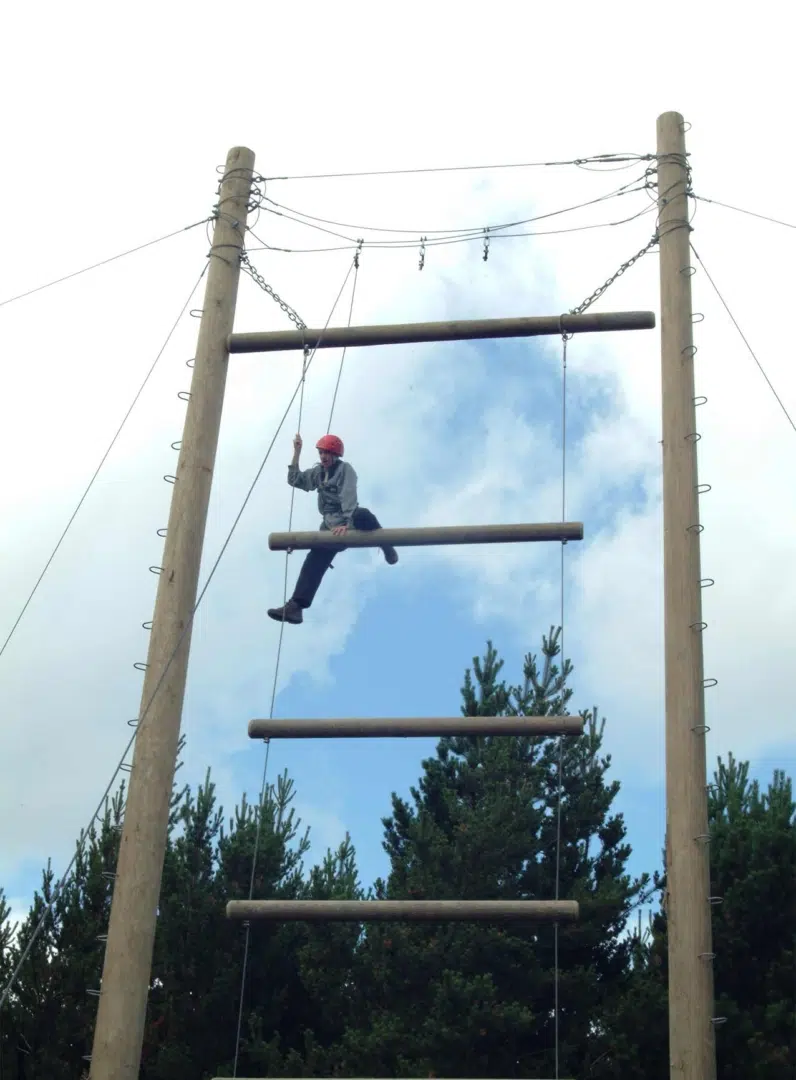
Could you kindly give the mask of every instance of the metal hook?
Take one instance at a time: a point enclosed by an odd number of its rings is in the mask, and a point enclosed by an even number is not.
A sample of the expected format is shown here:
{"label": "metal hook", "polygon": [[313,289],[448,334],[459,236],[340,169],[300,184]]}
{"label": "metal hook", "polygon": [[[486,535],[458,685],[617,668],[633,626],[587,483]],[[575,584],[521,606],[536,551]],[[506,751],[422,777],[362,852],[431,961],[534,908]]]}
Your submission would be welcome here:
{"label": "metal hook", "polygon": [[176,451],[180,451],[182,444],[182,440],[177,440],[171,444],[171,448]]}
{"label": "metal hook", "polygon": [[162,573],[164,568],[161,566],[151,566],[147,569],[153,574],[158,575]]}
{"label": "metal hook", "polygon": [[165,474],[163,477],[164,480],[169,483],[172,484],[176,483],[177,477],[172,474]]}
{"label": "metal hook", "polygon": [[142,671],[146,671],[148,667],[148,663],[139,662],[135,662],[133,665],[135,669]]}
{"label": "metal hook", "polygon": [[153,621],[142,622],[142,628],[147,631],[151,631],[153,627]]}
{"label": "metal hook", "polygon": [[177,394],[178,398],[187,402],[192,396],[190,392],[183,391],[179,391]]}
{"label": "metal hook", "polygon": [[715,580],[711,578],[704,578],[699,580],[699,584],[701,588],[705,588],[710,587],[715,584]]}
{"label": "metal hook", "polygon": [[685,355],[686,353],[690,351],[690,358],[694,357],[698,350],[697,346],[693,344],[684,347],[681,351],[681,355]]}
{"label": "metal hook", "polygon": [[697,432],[692,432],[694,433],[687,434],[684,438],[691,441],[696,442],[701,439],[701,434]]}
{"label": "metal hook", "polygon": [[186,361],[186,366],[192,369],[195,365],[195,357]]}
{"label": "metal hook", "polygon": [[708,624],[705,622],[700,620],[689,624],[690,628],[695,630],[701,633],[707,628]]}
{"label": "metal hook", "polygon": [[690,532],[695,531],[699,534],[704,530],[704,526],[700,524],[696,524],[694,525],[689,525],[686,530]]}
{"label": "metal hook", "polygon": [[165,538],[167,533],[167,528],[161,528],[157,530],[157,535],[162,538]]}
{"label": "metal hook", "polygon": [[691,731],[697,734],[703,735],[711,730],[709,726],[704,724],[702,725],[696,725],[691,727]]}
{"label": "metal hook", "polygon": [[717,685],[718,681],[716,678],[711,677],[703,680],[703,689],[711,688]]}
{"label": "metal hook", "polygon": [[192,309],[188,312],[190,316],[196,318],[201,318],[203,314],[203,309]]}
{"label": "metal hook", "polygon": [[678,271],[682,274],[686,274],[689,276],[693,276],[696,272],[696,268],[690,264],[682,268]]}
{"label": "metal hook", "polygon": [[694,400],[694,405],[698,407],[707,403],[708,399],[705,395],[701,395],[694,397],[693,402]]}
{"label": "metal hook", "polygon": [[703,321],[705,317],[703,313],[699,312],[692,312],[692,323],[696,324]]}
{"label": "metal hook", "polygon": [[696,491],[698,495],[704,494],[712,490],[712,485],[705,483],[696,486]]}

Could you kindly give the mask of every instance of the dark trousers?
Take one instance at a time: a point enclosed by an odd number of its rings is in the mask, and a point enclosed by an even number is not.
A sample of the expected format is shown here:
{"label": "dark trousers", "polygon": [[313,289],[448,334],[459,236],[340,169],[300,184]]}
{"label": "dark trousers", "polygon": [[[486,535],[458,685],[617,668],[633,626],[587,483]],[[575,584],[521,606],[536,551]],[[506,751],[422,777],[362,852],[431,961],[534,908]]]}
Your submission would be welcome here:
{"label": "dark trousers", "polygon": [[[315,549],[311,548],[307,553],[294,590],[293,599],[299,607],[306,609],[310,607],[323,578],[336,555],[345,550],[345,544],[339,546]],[[353,528],[359,531],[372,531],[382,528],[379,522],[369,509],[358,507],[354,512],[352,522]]]}

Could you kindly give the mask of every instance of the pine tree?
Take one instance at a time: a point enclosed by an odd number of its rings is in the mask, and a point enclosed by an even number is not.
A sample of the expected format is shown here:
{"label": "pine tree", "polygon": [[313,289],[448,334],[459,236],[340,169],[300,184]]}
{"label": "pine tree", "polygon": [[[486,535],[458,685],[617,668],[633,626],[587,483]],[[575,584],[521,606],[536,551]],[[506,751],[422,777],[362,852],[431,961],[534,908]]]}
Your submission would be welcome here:
{"label": "pine tree", "polygon": [[[304,877],[303,860],[309,850],[309,837],[292,809],[293,783],[284,773],[267,789],[261,815],[244,798],[226,826],[209,773],[197,791],[174,787],[164,864],[142,1057],[141,1080],[201,1080],[233,1072],[246,928],[225,918],[227,900],[254,897],[321,898],[360,896],[354,849],[349,838]],[[100,823],[80,840],[71,876],[57,893],[49,865],[28,916],[12,942],[6,902],[0,892],[0,974],[6,978],[29,943],[49,904],[50,909],[21,969],[10,1000],[0,1015],[0,1076],[5,1080],[75,1080],[86,1075],[98,1000],[88,992],[99,988],[124,800],[123,784]],[[254,924],[250,933],[238,1072],[309,1076],[329,1069],[329,1052],[346,1028],[352,1006],[354,956],[359,932],[348,925]],[[251,877],[255,845],[257,849],[256,873]]]}
{"label": "pine tree", "polygon": [[50,864],[43,873],[41,892],[36,892],[29,915],[23,922],[10,952],[11,966],[16,967],[41,922],[41,929],[21,967],[11,997],[11,1025],[17,1049],[17,1069],[24,1080],[72,1080],[86,1069],[97,1002],[89,991],[98,988],[103,945],[100,937],[105,933],[109,914],[111,885],[109,868],[115,866],[123,791],[106,803],[102,820],[79,839],[71,875],[61,888],[57,888]]}
{"label": "pine tree", "polygon": [[[411,789],[413,804],[393,794],[391,816],[383,820],[391,870],[387,881],[376,882],[377,896],[398,898],[551,899],[557,894],[581,904],[580,922],[559,928],[560,1071],[581,1075],[603,1051],[598,1023],[630,962],[631,944],[620,937],[633,907],[643,899],[648,880],[631,881],[624,870],[630,851],[621,817],[610,810],[619,785],[605,780],[611,759],[600,756],[603,728],[594,710],[585,712],[586,730],[582,738],[478,737],[442,738],[434,758],[424,761],[419,787]],[[508,928],[479,924],[401,925],[369,928],[360,963],[362,1022],[346,1041],[346,1067],[356,1075],[534,1076],[554,1073],[554,935],[552,927],[519,924]],[[475,659],[462,688],[464,715],[551,715],[565,713],[573,692],[567,685],[572,665],[557,666],[558,631],[543,639],[543,671],[534,655],[526,655],[522,683],[512,686],[500,679],[503,664],[490,642],[483,660]]]}
{"label": "pine tree", "polygon": [[727,765],[719,762],[710,796],[712,874],[722,901],[713,914],[717,929],[715,972],[717,991],[717,1014],[728,1018],[717,1032],[720,1069],[727,1080],[760,1078],[796,1072],[796,813],[791,780],[777,769],[766,793],[761,793],[758,781],[748,781],[749,762],[737,763],[731,754]]}
{"label": "pine tree", "polygon": [[294,923],[252,923],[247,938],[246,927],[225,917],[226,902],[252,895],[256,898],[286,898],[356,896],[358,887],[354,852],[349,839],[304,878],[303,860],[309,850],[309,831],[303,831],[292,807],[295,786],[285,773],[266,791],[261,814],[244,798],[225,827],[209,771],[204,784],[194,795],[187,787],[175,800],[164,868],[141,1080],[199,1080],[233,1073],[244,964],[246,974],[237,1072],[249,1075],[309,1075],[327,1069],[327,1053],[344,1028],[357,933],[346,926],[327,927]]}
{"label": "pine tree", "polygon": [[[20,1080],[19,1060],[20,1050],[13,1008],[13,997],[0,1005],[0,1076],[10,1080]],[[0,995],[4,992],[13,971],[13,943],[16,926],[10,922],[11,910],[6,898],[4,890],[0,887]]]}
{"label": "pine tree", "polygon": [[[708,818],[711,835],[711,892],[718,902],[711,905],[714,959],[715,1015],[726,1019],[715,1030],[718,1075],[724,1080],[775,1080],[796,1074],[796,815],[791,779],[776,770],[765,794],[749,777],[749,763],[736,761],[731,753],[726,764],[719,758],[708,793]],[[667,923],[663,909],[653,918],[652,936],[628,986],[628,992],[614,1028],[615,1044],[631,1048],[637,1063],[636,1072],[627,1068],[628,1056],[617,1061],[612,1077],[665,1080],[669,1070],[660,1066],[668,1061],[667,960]],[[655,875],[661,891],[665,889],[665,875]]]}

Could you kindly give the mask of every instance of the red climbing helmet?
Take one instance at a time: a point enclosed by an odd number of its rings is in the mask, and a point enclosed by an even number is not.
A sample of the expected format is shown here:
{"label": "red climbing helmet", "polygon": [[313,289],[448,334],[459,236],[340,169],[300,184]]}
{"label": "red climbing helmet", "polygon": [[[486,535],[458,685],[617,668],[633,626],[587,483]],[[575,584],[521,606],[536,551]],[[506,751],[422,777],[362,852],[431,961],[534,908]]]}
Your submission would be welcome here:
{"label": "red climbing helmet", "polygon": [[344,450],[344,445],[341,439],[334,435],[328,434],[321,437],[316,444],[316,448],[320,450],[324,450],[339,456],[343,456]]}

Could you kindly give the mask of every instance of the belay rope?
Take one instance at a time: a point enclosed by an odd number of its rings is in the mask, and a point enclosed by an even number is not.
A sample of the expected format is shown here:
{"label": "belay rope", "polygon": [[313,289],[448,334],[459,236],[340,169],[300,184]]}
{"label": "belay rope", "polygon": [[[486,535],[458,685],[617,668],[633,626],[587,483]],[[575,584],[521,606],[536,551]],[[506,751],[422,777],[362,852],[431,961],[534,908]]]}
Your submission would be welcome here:
{"label": "belay rope", "polygon": [[[567,340],[572,336],[563,330],[563,317],[561,323],[562,351],[562,409],[561,420],[562,442],[561,485],[561,522],[566,521],[566,455],[567,433]],[[555,879],[555,901],[560,900],[560,874],[563,758],[564,736],[559,734],[558,741]],[[559,1020],[559,925],[557,920],[554,924],[554,1030],[555,1080],[559,1080],[560,1057]],[[566,664],[564,627],[565,619],[565,550],[566,540],[561,540],[560,583],[561,671],[563,676]]]}
{"label": "belay rope", "polygon": [[[359,268],[360,244],[349,267],[343,283],[314,349],[310,353],[310,348],[305,344],[303,351],[300,383],[297,434],[301,434],[306,376],[313,359],[353,270],[354,276],[348,319],[350,327]],[[260,793],[256,815],[257,820],[249,886],[248,900],[253,899],[253,895],[262,828],[263,811],[267,793],[267,780],[270,751],[270,739],[265,738],[266,745]],[[240,1052],[246,981],[250,949],[251,923],[247,920],[245,924],[244,950],[233,1071],[233,1078],[237,1077],[237,1072]],[[270,702],[269,719],[273,719],[285,623],[281,620]],[[327,431],[331,428],[345,357],[345,347],[342,354],[334,392]],[[290,550],[285,554],[285,565],[283,591],[283,606],[287,601],[287,588]],[[287,531],[291,532],[296,488],[291,488],[290,506]],[[281,815],[277,822],[277,832],[281,824]]]}

